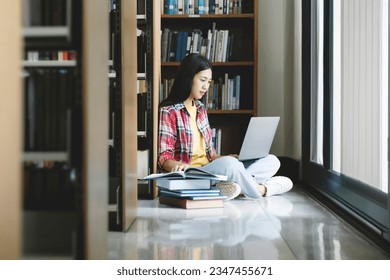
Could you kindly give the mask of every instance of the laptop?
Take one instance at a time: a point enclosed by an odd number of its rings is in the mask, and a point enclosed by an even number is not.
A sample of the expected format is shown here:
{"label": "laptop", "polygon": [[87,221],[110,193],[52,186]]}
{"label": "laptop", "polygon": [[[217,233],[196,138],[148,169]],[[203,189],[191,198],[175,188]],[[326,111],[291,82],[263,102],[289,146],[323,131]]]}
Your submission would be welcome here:
{"label": "laptop", "polygon": [[239,155],[238,159],[243,162],[246,167],[258,159],[266,156],[269,154],[270,150],[276,131],[280,118],[281,117],[252,117],[250,120]]}

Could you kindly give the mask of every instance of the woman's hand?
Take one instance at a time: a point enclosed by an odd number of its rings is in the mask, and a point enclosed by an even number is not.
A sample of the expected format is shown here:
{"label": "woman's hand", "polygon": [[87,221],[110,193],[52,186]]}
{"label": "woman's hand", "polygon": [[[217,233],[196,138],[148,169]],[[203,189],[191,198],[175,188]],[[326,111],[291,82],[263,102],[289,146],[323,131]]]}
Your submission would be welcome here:
{"label": "woman's hand", "polygon": [[186,169],[191,165],[187,164],[177,161],[168,159],[168,160],[165,161],[163,166],[164,170],[169,171],[167,172],[172,172],[181,171]]}
{"label": "woman's hand", "polygon": [[180,163],[178,164],[177,164],[172,168],[171,172],[181,171],[186,169],[190,166],[188,164]]}

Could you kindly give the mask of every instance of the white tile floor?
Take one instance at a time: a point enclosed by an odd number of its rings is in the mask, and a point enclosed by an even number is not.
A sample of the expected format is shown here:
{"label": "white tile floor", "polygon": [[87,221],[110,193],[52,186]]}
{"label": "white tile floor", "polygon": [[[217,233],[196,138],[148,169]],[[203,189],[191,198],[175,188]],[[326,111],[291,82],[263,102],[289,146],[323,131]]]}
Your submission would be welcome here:
{"label": "white tile floor", "polygon": [[293,190],[281,196],[277,196],[255,200],[241,198],[226,202],[224,208],[189,210],[174,208],[159,204],[157,200],[139,200],[137,219],[127,233],[115,232],[109,232],[109,259],[134,259],[145,260],[156,259],[160,260],[173,259],[205,259],[254,260],[258,259],[279,260],[299,259],[297,260],[348,259],[352,260],[361,259],[390,259],[388,256],[359,233],[308,196],[299,186],[295,186]]}

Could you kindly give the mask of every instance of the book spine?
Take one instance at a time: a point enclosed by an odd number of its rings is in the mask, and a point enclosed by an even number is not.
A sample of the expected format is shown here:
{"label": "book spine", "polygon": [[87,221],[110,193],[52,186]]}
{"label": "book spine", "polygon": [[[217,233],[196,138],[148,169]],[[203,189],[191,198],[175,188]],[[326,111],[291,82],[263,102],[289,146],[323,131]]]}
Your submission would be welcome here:
{"label": "book spine", "polygon": [[188,0],[188,12],[189,10],[188,14],[191,15],[195,14],[194,1],[195,0]]}
{"label": "book spine", "polygon": [[222,136],[222,131],[223,130],[219,129],[218,130],[217,136],[218,135],[217,139],[218,151],[217,151],[219,155],[221,154],[221,150]]}
{"label": "book spine", "polygon": [[184,0],[177,0],[177,14],[183,14],[184,12]]}
{"label": "book spine", "polygon": [[198,14],[205,14],[205,5],[204,0],[198,0]]}

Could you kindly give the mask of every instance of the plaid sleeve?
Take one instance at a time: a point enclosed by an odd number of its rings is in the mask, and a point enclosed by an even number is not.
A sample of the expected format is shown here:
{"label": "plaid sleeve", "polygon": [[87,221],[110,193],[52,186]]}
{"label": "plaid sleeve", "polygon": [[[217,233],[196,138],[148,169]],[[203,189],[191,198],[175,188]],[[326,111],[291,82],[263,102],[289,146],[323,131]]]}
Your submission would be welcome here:
{"label": "plaid sleeve", "polygon": [[159,128],[158,151],[158,163],[161,169],[166,160],[170,159],[174,160],[174,156],[175,144],[177,136],[176,123],[176,114],[173,113],[165,107],[160,109]]}

